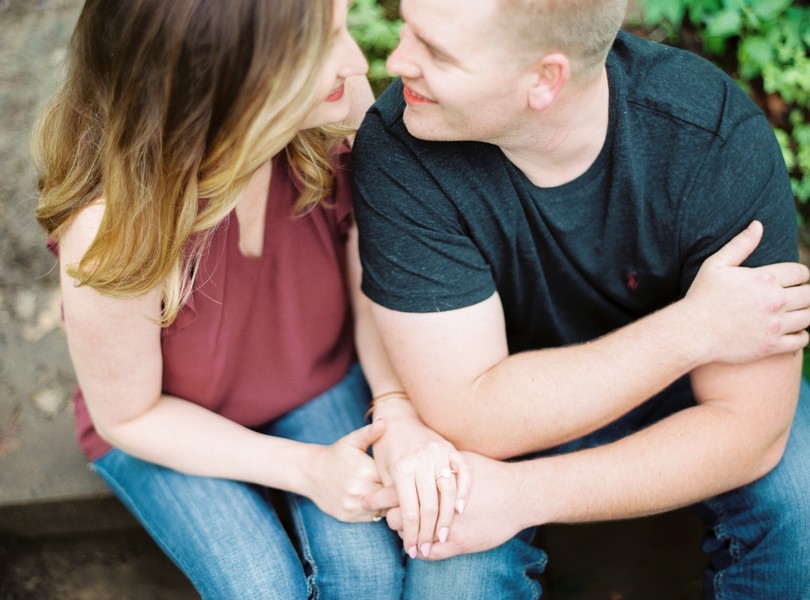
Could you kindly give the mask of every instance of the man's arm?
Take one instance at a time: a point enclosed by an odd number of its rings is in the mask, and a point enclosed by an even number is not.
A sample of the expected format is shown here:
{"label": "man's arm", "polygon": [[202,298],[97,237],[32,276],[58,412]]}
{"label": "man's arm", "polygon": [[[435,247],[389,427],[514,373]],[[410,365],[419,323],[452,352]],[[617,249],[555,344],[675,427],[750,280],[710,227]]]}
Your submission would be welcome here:
{"label": "man's arm", "polygon": [[[706,365],[691,375],[699,405],[676,413],[651,426],[611,444],[567,454],[513,463],[497,462],[469,452],[465,457],[476,475],[464,515],[457,515],[447,543],[435,547],[431,560],[492,548],[506,541],[523,528],[552,522],[570,523],[639,517],[682,507],[756,480],[776,465],[784,449],[798,394],[801,352],[776,356],[746,365]],[[389,527],[398,530],[400,517],[395,508],[388,516]],[[378,494],[379,501],[385,502],[386,489]]]}
{"label": "man's arm", "polygon": [[498,295],[468,308],[438,313],[403,314],[374,305],[374,313],[391,359],[423,421],[457,446],[497,458],[505,458],[557,445],[585,434],[621,416],[697,366],[715,361],[745,362],[773,354],[797,350],[807,343],[808,303],[807,268],[797,264],[772,265],[755,269],[732,268],[747,257],[760,240],[761,228],[756,223],[707,260],[686,298],[611,334],[587,344],[508,355],[502,309]]}
{"label": "man's arm", "polygon": [[531,520],[539,522],[573,522],[636,517],[678,508],[749,483],[764,475],[778,463],[786,443],[799,392],[801,352],[772,357],[746,365],[705,365],[691,375],[698,402],[696,406],[679,412],[633,435],[603,447],[525,464],[526,470],[548,483],[553,482],[554,492],[547,497],[542,508],[535,507]]}

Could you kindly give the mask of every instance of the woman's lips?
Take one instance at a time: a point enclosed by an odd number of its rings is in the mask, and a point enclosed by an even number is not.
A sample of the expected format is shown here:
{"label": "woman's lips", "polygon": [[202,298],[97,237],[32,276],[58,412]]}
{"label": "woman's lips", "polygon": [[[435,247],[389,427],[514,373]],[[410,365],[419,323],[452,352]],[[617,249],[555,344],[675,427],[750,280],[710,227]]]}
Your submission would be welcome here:
{"label": "woman's lips", "polygon": [[337,88],[326,98],[325,102],[334,102],[339,100],[343,97],[345,89],[344,83]]}

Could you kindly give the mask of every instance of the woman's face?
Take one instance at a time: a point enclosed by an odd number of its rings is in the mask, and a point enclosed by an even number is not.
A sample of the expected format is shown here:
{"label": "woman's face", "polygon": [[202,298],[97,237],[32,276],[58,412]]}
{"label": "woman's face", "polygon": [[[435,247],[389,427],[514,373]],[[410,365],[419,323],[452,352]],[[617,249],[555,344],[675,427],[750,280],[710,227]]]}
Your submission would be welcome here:
{"label": "woman's face", "polygon": [[365,74],[369,67],[361,50],[347,29],[347,0],[333,0],[333,10],[334,20],[331,35],[331,41],[326,60],[321,69],[317,93],[318,99],[305,120],[302,129],[311,128],[344,121],[350,113],[350,97],[344,94],[344,83],[346,78]]}

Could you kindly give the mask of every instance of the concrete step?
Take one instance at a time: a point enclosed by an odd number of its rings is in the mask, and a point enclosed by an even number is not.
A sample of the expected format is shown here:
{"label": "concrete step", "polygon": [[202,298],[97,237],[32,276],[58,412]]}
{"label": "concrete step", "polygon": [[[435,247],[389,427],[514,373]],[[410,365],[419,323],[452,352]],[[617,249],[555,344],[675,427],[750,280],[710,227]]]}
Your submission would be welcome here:
{"label": "concrete step", "polygon": [[[0,314],[0,320],[12,326],[4,327],[0,345],[0,469],[0,535],[38,536],[103,530],[112,527],[132,526],[133,521],[100,479],[86,467],[86,460],[74,440],[74,423],[70,395],[75,383],[63,333],[58,324],[58,308],[43,310],[42,314],[56,311],[55,321],[45,325],[41,330],[26,328]],[[53,302],[45,297],[39,304]]]}

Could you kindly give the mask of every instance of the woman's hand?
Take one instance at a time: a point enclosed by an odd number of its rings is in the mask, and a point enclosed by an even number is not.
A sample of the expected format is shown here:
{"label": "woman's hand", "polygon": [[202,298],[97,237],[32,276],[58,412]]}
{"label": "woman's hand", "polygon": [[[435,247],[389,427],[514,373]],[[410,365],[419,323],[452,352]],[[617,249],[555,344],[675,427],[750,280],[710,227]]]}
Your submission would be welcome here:
{"label": "woman's hand", "polygon": [[[424,425],[416,416],[409,402],[401,398],[385,402],[387,429],[385,434],[374,446],[375,461],[383,483],[395,487],[401,515],[401,535],[406,552],[414,559],[419,552],[424,557],[429,557],[434,541],[446,542],[456,507],[461,513],[471,485],[471,473],[466,461],[452,444]],[[394,503],[391,492],[382,491],[366,498],[366,510],[370,512],[384,511]]]}
{"label": "woman's hand", "polygon": [[[377,512],[366,510],[363,505],[363,497],[383,488],[373,459],[367,454],[367,450],[385,432],[385,425],[381,418],[373,423],[350,433],[330,446],[315,446],[307,473],[309,480],[305,493],[321,510],[339,520],[346,522],[370,522]],[[394,501],[378,509],[385,510],[396,505]]]}

